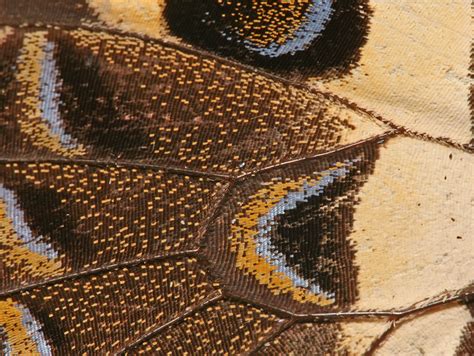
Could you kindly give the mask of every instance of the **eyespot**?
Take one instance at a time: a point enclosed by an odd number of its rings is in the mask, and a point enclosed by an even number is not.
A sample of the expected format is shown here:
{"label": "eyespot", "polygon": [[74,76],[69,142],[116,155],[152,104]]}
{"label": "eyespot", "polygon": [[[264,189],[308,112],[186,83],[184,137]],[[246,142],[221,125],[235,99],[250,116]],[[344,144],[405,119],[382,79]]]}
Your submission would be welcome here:
{"label": "eyespot", "polygon": [[194,45],[228,56],[247,63],[283,72],[299,71],[304,74],[320,74],[336,69],[343,72],[354,66],[358,58],[358,51],[364,43],[368,28],[369,9],[365,1],[332,0],[280,1],[250,1],[205,0],[198,2],[186,0],[169,0],[164,11],[170,29],[173,33]]}

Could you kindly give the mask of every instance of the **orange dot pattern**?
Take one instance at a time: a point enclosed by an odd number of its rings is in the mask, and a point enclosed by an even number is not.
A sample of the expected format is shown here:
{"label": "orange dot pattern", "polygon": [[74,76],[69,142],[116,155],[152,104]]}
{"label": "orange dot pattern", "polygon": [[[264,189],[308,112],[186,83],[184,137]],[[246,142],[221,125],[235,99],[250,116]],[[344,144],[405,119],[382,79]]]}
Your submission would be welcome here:
{"label": "orange dot pattern", "polygon": [[[233,58],[243,63],[258,67],[286,78],[291,78],[304,83],[308,77],[329,78],[334,79],[348,74],[359,65],[360,52],[370,33],[371,6],[367,0],[281,0],[277,1],[265,0],[247,0],[243,1],[223,0],[203,0],[199,2],[192,2],[185,0],[167,0],[163,15],[156,17],[164,19],[156,27],[155,33],[170,38],[171,41],[188,43],[195,47],[204,49],[225,57]],[[134,19],[127,21],[135,26],[134,30],[140,33],[150,33],[146,22]],[[96,1],[94,6],[99,14],[107,14],[107,8]],[[112,0],[116,5],[120,2]]]}
{"label": "orange dot pattern", "polygon": [[[295,30],[306,20],[304,16],[305,12],[310,5],[310,0],[298,1],[287,0],[281,1],[253,1],[249,4],[237,1],[217,0],[217,3],[225,9],[227,14],[233,21],[236,31],[240,37],[247,39],[253,44],[260,47],[266,47],[272,43],[283,44],[289,39],[293,38]],[[248,16],[250,11],[254,16]]]}
{"label": "orange dot pattern", "polygon": [[284,332],[280,336],[268,343],[260,350],[260,354],[265,355],[286,355],[290,354],[301,355],[325,355],[332,354],[337,350],[341,355],[343,351],[350,355],[352,350],[343,350],[337,348],[339,329],[338,325],[334,323],[323,323],[319,324],[307,323],[296,325]]}
{"label": "orange dot pattern", "polygon": [[[53,30],[32,33],[17,29],[0,48],[0,52],[16,50],[16,56],[10,53],[7,59],[13,69],[21,62],[21,76],[11,73],[3,90],[8,93],[1,118],[4,129],[0,134],[0,139],[5,154],[33,157],[77,157],[103,160],[135,161],[230,175],[237,175],[283,162],[327,151],[387,131],[366,115],[355,111],[333,99],[273,80],[269,77],[210,58],[159,44],[130,37],[80,30],[69,31]],[[33,70],[37,78],[42,78],[42,85],[31,86]],[[39,93],[54,92],[55,101]],[[55,112],[37,109],[48,105],[55,108]],[[64,141],[76,144],[65,147]],[[37,53],[36,57],[25,55],[29,53]],[[25,46],[34,47],[27,52]]]}
{"label": "orange dot pattern", "polygon": [[[358,268],[354,260],[356,245],[349,239],[360,190],[376,167],[379,146],[390,129],[366,112],[331,95],[309,90],[303,85],[309,76],[336,79],[356,70],[361,50],[367,38],[371,10],[366,0],[300,1],[201,1],[162,0],[163,10],[155,28],[165,37],[163,41],[118,32],[100,20],[100,5],[92,11],[87,0],[7,0],[0,11],[0,23],[15,27],[0,27],[0,355],[92,355],[127,354],[164,355],[265,354],[351,354],[352,335],[346,333],[345,322],[356,324],[354,306],[358,298]],[[329,16],[321,16],[318,32],[308,43],[288,43],[306,37],[299,31],[307,24],[309,4],[326,5]],[[459,355],[474,354],[472,321],[460,333]],[[292,82],[223,58],[229,57],[297,81]],[[140,15],[132,26],[115,21],[117,28],[144,29]],[[383,337],[370,335],[372,346],[383,342]],[[393,328],[407,319],[395,316]],[[346,314],[340,322],[324,320]],[[220,18],[206,10],[217,8]],[[289,53],[280,49],[293,46]]]}
{"label": "orange dot pattern", "polygon": [[[0,185],[16,197],[16,220],[2,211],[0,230],[1,255],[0,272],[4,277],[0,282],[1,289],[11,289],[37,281],[92,270],[101,267],[170,255],[196,249],[199,243],[199,230],[223,184],[207,178],[172,174],[155,170],[119,167],[96,167],[74,164],[32,163],[8,163],[0,166]],[[24,223],[31,228],[31,239],[49,246],[58,255],[52,260],[37,260],[42,255],[24,243],[27,238],[20,226],[19,213],[23,216]],[[46,269],[45,264],[54,264],[50,269]]]}
{"label": "orange dot pattern", "polygon": [[143,355],[151,354],[170,355],[214,355],[225,354],[229,355],[245,353],[251,351],[253,347],[265,338],[282,321],[274,315],[257,308],[244,304],[235,303],[226,301],[210,307],[193,315],[174,327],[165,331],[157,337],[147,341],[129,353]]}
{"label": "orange dot pattern", "polygon": [[[40,323],[48,339],[49,346],[54,354],[109,354],[119,350],[124,345],[134,341],[142,335],[167,322],[205,299],[215,289],[194,258],[162,260],[161,261],[114,269],[104,273],[90,275],[20,292],[14,295],[13,299],[29,309]],[[12,340],[19,343],[25,340]]]}

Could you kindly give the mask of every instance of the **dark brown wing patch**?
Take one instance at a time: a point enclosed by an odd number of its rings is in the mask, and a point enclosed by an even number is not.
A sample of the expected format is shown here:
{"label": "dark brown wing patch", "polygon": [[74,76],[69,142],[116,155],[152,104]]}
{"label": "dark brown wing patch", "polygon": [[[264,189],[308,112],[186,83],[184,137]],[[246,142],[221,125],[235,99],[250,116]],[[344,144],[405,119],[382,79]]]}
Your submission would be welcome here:
{"label": "dark brown wing patch", "polygon": [[456,350],[456,356],[473,355],[474,353],[474,303],[472,302],[466,305],[473,319],[464,327],[460,341],[460,342]]}
{"label": "dark brown wing patch", "polygon": [[[140,264],[135,266],[118,268],[98,274],[89,275],[19,292],[1,300],[2,309],[14,316],[14,311],[18,311],[18,319],[12,328],[6,330],[9,337],[9,347],[14,350],[22,350],[30,342],[28,338],[21,338],[22,334],[29,335],[41,352],[47,354],[48,350],[54,354],[67,354],[100,353],[117,351],[164,323],[168,322],[188,309],[204,302],[215,290],[205,273],[197,264],[194,258],[181,258]],[[2,324],[5,318],[0,314]]]}
{"label": "dark brown wing patch", "polygon": [[[465,178],[473,157],[453,147],[452,142],[468,142],[465,117],[468,40],[462,33],[468,16],[460,16],[468,4],[417,3],[394,0],[374,3],[371,11],[366,1],[327,0],[315,1],[139,1],[105,0],[71,1],[17,0],[0,7],[0,23],[15,26],[0,28],[0,350],[1,354],[160,353],[356,353],[405,354],[445,350],[468,354],[472,348],[472,312],[456,302],[471,292],[469,233],[469,185]],[[321,87],[353,99],[410,128],[439,137],[447,146],[401,136],[380,146],[387,127],[376,122],[372,114],[335,97],[305,87]],[[294,83],[185,46],[185,42],[265,68],[298,82]],[[166,42],[118,34],[117,29],[154,38],[166,38]]]}
{"label": "dark brown wing patch", "polygon": [[196,250],[199,244],[201,225],[218,197],[224,184],[205,178],[177,175],[152,170],[108,167],[91,167],[86,165],[41,163],[37,164],[10,163],[0,166],[0,209],[2,224],[0,231],[1,260],[0,273],[5,277],[1,279],[1,289],[6,290],[23,286],[36,282],[83,272],[117,264],[138,262],[144,259],[156,258]]}
{"label": "dark brown wing patch", "polygon": [[283,333],[277,338],[266,344],[262,348],[258,353],[262,355],[287,355],[291,354],[300,355],[313,355],[317,356],[324,355],[333,354],[337,347],[338,338],[340,331],[338,325],[334,323],[326,323],[314,324],[298,324]]}
{"label": "dark brown wing patch", "polygon": [[[378,124],[367,115],[349,108],[336,100],[300,89],[216,60],[133,38],[86,31],[18,31],[8,37],[16,44],[21,43],[14,66],[8,67],[14,78],[6,82],[3,91],[8,93],[3,110],[1,140],[5,143],[4,154],[32,157],[70,157],[106,160],[137,160],[141,162],[232,175],[236,175],[282,162],[324,152],[389,131],[387,127]],[[10,42],[1,48],[12,49]]]}
{"label": "dark brown wing patch", "polygon": [[140,345],[136,350],[132,350],[129,354],[148,354],[153,353],[164,354],[182,354],[205,355],[229,353],[227,354],[240,354],[252,350],[253,345],[261,341],[273,331],[283,320],[263,310],[249,305],[224,301],[209,307],[183,320],[182,322]]}
{"label": "dark brown wing patch", "polygon": [[377,156],[376,143],[368,143],[362,147],[268,171],[247,179],[235,186],[221,214],[210,226],[206,251],[218,279],[222,281],[231,294],[251,299],[256,302],[297,313],[347,307],[355,301],[357,294],[357,268],[353,263],[354,251],[349,239],[358,192],[372,170]]}

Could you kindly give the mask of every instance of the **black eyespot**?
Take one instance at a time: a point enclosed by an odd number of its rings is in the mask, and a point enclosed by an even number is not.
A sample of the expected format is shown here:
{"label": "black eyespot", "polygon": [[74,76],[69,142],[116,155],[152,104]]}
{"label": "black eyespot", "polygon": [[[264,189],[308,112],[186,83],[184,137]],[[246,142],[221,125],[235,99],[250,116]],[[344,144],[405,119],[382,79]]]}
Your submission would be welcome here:
{"label": "black eyespot", "polygon": [[169,27],[174,34],[195,45],[244,62],[284,73],[310,75],[344,74],[355,65],[359,57],[359,51],[365,42],[368,30],[369,9],[366,0],[306,0],[268,1],[246,0],[239,1],[217,0],[203,0],[198,2],[191,0],[168,0],[165,12]]}

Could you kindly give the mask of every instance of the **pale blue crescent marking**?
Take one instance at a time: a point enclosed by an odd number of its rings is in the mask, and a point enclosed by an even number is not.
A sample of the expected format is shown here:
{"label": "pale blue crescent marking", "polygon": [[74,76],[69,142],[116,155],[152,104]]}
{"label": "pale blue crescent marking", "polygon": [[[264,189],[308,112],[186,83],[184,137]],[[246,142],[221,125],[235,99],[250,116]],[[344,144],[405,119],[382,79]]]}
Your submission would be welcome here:
{"label": "pale blue crescent marking", "polygon": [[72,136],[65,132],[61,118],[59,104],[60,100],[60,96],[56,89],[62,84],[56,65],[56,62],[54,58],[54,49],[55,47],[53,42],[47,42],[44,51],[44,58],[42,64],[42,69],[40,79],[40,110],[42,114],[42,117],[48,124],[52,133],[58,136],[61,143],[64,147],[71,149],[79,147],[77,143]]}
{"label": "pale blue crescent marking", "polygon": [[[21,313],[22,317],[21,321],[31,339],[36,346],[38,353],[42,356],[52,356],[51,348],[50,348],[42,331],[40,323],[34,318],[29,309],[20,304],[16,304],[15,306]],[[2,343],[0,350],[2,353],[2,355],[9,356],[17,356],[13,352],[12,347],[9,340]],[[0,327],[0,333],[5,328]]]}
{"label": "pale blue crescent marking", "polygon": [[21,305],[17,305],[18,309],[22,310],[22,322],[31,338],[37,347],[38,351],[41,356],[52,356],[52,353],[50,347],[47,342],[42,331],[41,326],[38,322],[32,315],[29,310],[29,309]]}
{"label": "pale blue crescent marking", "polygon": [[273,41],[269,46],[263,48],[255,45],[251,41],[247,40],[244,41],[245,48],[265,56],[274,58],[286,54],[304,50],[318,37],[325,28],[327,23],[330,19],[333,12],[332,6],[333,2],[332,0],[313,0],[313,2],[308,10],[305,14],[306,19],[292,35],[292,37],[283,44],[279,44]]}
{"label": "pale blue crescent marking", "polygon": [[50,244],[40,241],[45,239],[40,235],[34,238],[34,235],[26,221],[24,212],[22,210],[15,194],[12,190],[7,189],[2,185],[0,183],[0,199],[3,200],[6,206],[6,213],[8,218],[12,221],[13,227],[17,235],[23,242],[26,247],[31,251],[46,257],[49,259],[54,259],[58,258],[58,254]]}
{"label": "pale blue crescent marking", "polygon": [[276,224],[275,219],[278,215],[281,215],[288,211],[296,208],[298,202],[306,202],[310,197],[317,196],[323,193],[325,188],[332,183],[339,177],[344,177],[349,171],[349,167],[359,160],[354,160],[350,162],[345,162],[345,166],[335,169],[321,172],[321,179],[314,185],[310,185],[305,182],[299,191],[290,192],[269,210],[267,214],[259,218],[258,227],[259,233],[255,236],[256,248],[257,254],[264,258],[269,264],[275,267],[277,271],[284,274],[289,277],[295,286],[304,288],[317,295],[324,295],[327,299],[335,301],[335,294],[323,291],[320,285],[301,276],[297,269],[290,266],[286,258],[277,248],[273,243],[271,237],[272,230]]}
{"label": "pale blue crescent marking", "polygon": [[[2,343],[0,351],[3,352],[0,354],[7,356],[11,356],[13,355],[13,351],[10,342],[7,340]],[[0,334],[3,333],[5,333],[5,329],[1,326],[0,327]]]}

